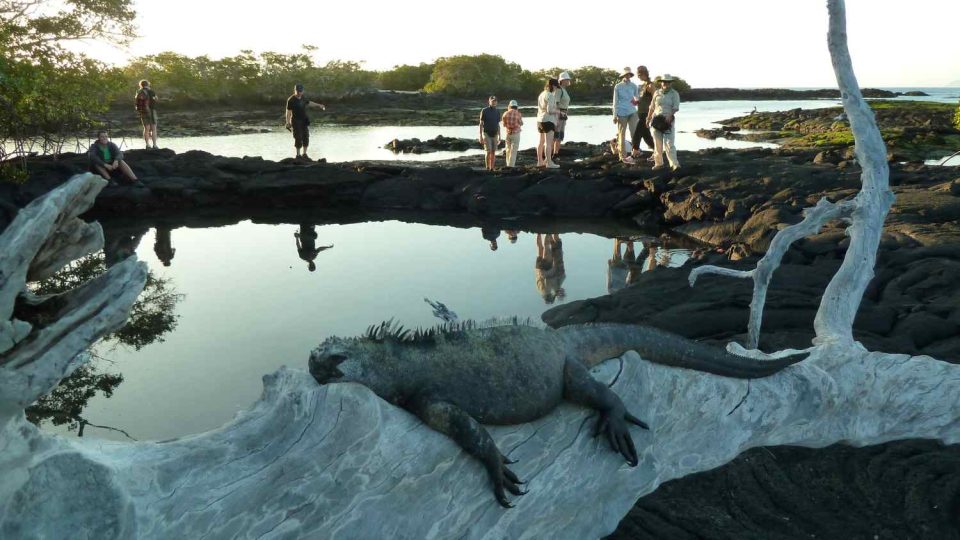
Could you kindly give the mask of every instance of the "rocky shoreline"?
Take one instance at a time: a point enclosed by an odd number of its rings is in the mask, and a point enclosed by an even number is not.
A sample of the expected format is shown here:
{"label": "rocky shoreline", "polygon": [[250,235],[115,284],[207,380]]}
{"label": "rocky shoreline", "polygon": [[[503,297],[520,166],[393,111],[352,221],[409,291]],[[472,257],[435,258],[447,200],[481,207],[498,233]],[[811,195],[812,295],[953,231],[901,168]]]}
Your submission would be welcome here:
{"label": "rocky shoreline", "polygon": [[[798,109],[776,112],[760,112],[719,121],[721,128],[698,131],[698,135],[709,139],[725,138],[758,142],[774,142],[786,148],[809,148],[844,149],[853,145],[853,138],[841,107],[817,109]],[[918,161],[946,156],[960,148],[960,130],[954,124],[955,104],[916,102],[874,101],[870,103],[887,147],[889,161]]]}
{"label": "rocky shoreline", "polygon": [[[480,109],[485,106],[486,96],[473,99],[456,98],[417,92],[401,92],[381,91],[329,102],[326,112],[313,114],[315,123],[321,125],[370,126],[455,126],[476,124]],[[284,114],[282,98],[274,108],[260,105],[232,106],[161,103],[159,126],[161,137],[215,136],[270,132],[282,130]],[[683,101],[839,99],[839,91],[834,89],[796,90],[775,88],[767,89],[703,88],[683,92]],[[112,108],[104,118],[104,123],[116,135],[125,135],[134,139],[142,129],[132,107]],[[568,112],[572,115],[609,113],[609,96],[577,96],[576,107]],[[891,98],[903,95],[921,95],[910,93],[905,94],[875,89],[863,89],[864,95],[869,98]],[[530,96],[528,103],[521,103],[522,108],[533,110],[528,106],[535,105],[535,96]]]}
{"label": "rocky shoreline", "polygon": [[[789,148],[680,152],[684,168],[675,174],[619,164],[601,145],[567,145],[558,171],[524,168],[484,172],[479,155],[436,163],[306,163],[218,157],[203,152],[129,151],[128,159],[146,187],[109,187],[102,192],[90,216],[110,224],[124,221],[180,223],[292,216],[308,207],[327,210],[331,223],[400,214],[425,222],[473,224],[510,222],[522,230],[565,230],[562,221],[590,220],[592,229],[615,237],[640,226],[660,226],[714,246],[680,269],[659,268],[642,274],[637,282],[615,294],[562,305],[543,314],[544,321],[554,326],[585,321],[643,322],[695,338],[723,343],[743,338],[750,295],[750,283],[709,275],[691,289],[685,280],[692,265],[708,262],[743,268],[752,267],[778,229],[801,220],[801,211],[823,197],[836,201],[855,195],[859,188],[859,167],[847,152]],[[717,470],[672,482],[640,501],[612,538],[717,538],[770,537],[959,538],[960,449],[913,440],[860,449],[837,447],[817,451],[785,447],[750,451]],[[926,355],[960,363],[960,175],[955,168],[892,162],[891,183],[897,199],[886,223],[875,277],[861,306],[854,332],[867,348]],[[761,349],[770,350],[810,343],[812,320],[824,285],[839,265],[847,244],[839,222],[792,248],[774,279],[765,313]],[[30,180],[23,186],[0,185],[0,229],[20,206],[86,168],[84,156],[32,159]]]}

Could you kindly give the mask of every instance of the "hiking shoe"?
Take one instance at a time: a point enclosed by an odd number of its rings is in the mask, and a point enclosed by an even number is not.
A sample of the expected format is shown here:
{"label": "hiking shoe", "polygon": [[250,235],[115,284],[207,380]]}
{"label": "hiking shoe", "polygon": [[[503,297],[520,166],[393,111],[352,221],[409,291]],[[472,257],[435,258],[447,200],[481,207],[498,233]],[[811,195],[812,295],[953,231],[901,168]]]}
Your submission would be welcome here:
{"label": "hiking shoe", "polygon": [[623,164],[631,165],[635,164],[635,162],[633,158],[629,156],[627,156],[622,159]]}
{"label": "hiking shoe", "polygon": [[560,165],[555,163],[548,163],[547,165],[546,163],[546,168],[551,169],[556,169],[560,168]]}
{"label": "hiking shoe", "polygon": [[305,161],[312,161],[312,160],[305,152],[303,155],[302,153],[301,159]]}

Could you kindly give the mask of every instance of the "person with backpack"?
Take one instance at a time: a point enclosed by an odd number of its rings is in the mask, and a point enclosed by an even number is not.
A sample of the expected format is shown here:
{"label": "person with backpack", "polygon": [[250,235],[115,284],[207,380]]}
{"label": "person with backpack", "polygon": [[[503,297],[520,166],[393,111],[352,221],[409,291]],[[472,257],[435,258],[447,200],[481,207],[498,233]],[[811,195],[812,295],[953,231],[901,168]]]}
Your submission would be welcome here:
{"label": "person with backpack", "polygon": [[151,88],[148,80],[141,80],[135,98],[135,108],[139,115],[143,129],[143,136],[147,150],[151,148],[151,140],[153,149],[157,149],[157,119],[156,104],[158,99],[155,91]]}
{"label": "person with backpack", "polygon": [[490,171],[494,170],[496,152],[498,148],[501,136],[500,127],[501,116],[497,106],[498,101],[496,96],[491,95],[488,99],[488,106],[482,109],[480,114],[479,123],[480,132],[479,139],[486,152],[485,161],[485,168]]}

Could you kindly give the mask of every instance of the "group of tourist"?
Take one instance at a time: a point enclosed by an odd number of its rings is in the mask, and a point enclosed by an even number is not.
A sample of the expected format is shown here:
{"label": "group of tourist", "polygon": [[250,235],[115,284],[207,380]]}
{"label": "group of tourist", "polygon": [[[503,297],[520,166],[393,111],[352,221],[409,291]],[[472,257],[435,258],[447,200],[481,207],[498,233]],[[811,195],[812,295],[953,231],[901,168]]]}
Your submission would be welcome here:
{"label": "group of tourist", "polygon": [[[652,81],[647,66],[638,66],[637,71],[641,84],[637,85],[630,80],[636,75],[629,68],[625,68],[613,90],[613,122],[618,127],[614,147],[622,163],[635,164],[642,155],[639,148],[641,140],[650,150],[654,169],[664,169],[664,154],[672,171],[680,167],[676,150],[674,121],[680,105],[679,93],[671,86],[676,79],[668,73]],[[559,168],[556,159],[565,136],[565,128],[571,99],[567,89],[573,80],[569,72],[562,72],[555,78],[549,78],[537,100],[537,126],[539,137],[537,148],[537,167]],[[511,100],[507,111],[500,115],[496,96],[489,96],[487,106],[481,110],[479,122],[480,132],[479,141],[486,151],[485,168],[494,171],[496,153],[502,139],[501,125],[506,131],[505,157],[507,167],[515,167],[523,119],[516,100]]]}
{"label": "group of tourist", "polygon": [[[631,79],[636,75],[628,68],[624,68],[620,81],[615,85],[613,95],[613,122],[617,126],[616,149],[621,160],[628,164],[634,164],[636,159],[641,157],[639,150],[639,142],[644,141],[652,151],[651,159],[654,163],[654,170],[665,167],[663,158],[666,153],[670,168],[675,171],[680,167],[675,146],[676,131],[674,125],[680,102],[679,93],[671,86],[676,79],[668,73],[651,82],[649,70],[642,65],[637,68],[640,85],[634,84]],[[639,115],[644,114],[642,122]],[[629,132],[630,140],[626,140]]]}
{"label": "group of tourist", "polygon": [[[613,90],[613,120],[618,130],[614,146],[623,164],[633,164],[640,158],[639,143],[643,140],[651,149],[655,169],[664,168],[664,153],[673,171],[680,167],[675,146],[675,116],[679,109],[679,94],[671,87],[675,79],[669,73],[652,82],[646,66],[639,66],[637,70],[641,85],[633,83],[634,72],[625,68]],[[556,159],[565,136],[565,130],[571,98],[567,89],[573,81],[569,72],[562,72],[555,78],[549,78],[537,99],[537,128],[539,135],[537,147],[537,167],[559,168]],[[486,151],[485,168],[494,171],[496,154],[502,139],[505,143],[506,166],[516,167],[523,118],[517,100],[511,100],[506,111],[500,115],[497,96],[488,97],[488,106],[481,110],[479,141]],[[310,161],[308,154],[310,121],[307,111],[311,106],[325,111],[325,106],[304,96],[304,85],[298,83],[285,104],[285,127],[293,134],[296,159]],[[109,138],[106,132],[100,131],[88,151],[90,170],[113,182],[112,171],[119,171],[127,183],[137,185],[139,180],[123,159],[123,153]],[[143,138],[147,149],[157,149],[157,95],[147,80],[141,80],[135,96],[135,107],[143,127]],[[506,132],[506,139],[502,138],[501,126]]]}

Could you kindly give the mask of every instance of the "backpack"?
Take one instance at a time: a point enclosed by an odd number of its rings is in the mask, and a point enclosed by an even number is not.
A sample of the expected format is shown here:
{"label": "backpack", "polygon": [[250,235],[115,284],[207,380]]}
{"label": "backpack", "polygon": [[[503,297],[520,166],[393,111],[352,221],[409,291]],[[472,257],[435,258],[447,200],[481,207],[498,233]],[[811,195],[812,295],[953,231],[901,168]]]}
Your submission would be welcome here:
{"label": "backpack", "polygon": [[154,107],[156,100],[156,94],[150,89],[146,88],[142,88],[137,91],[135,106],[137,111],[143,113],[147,112]]}

